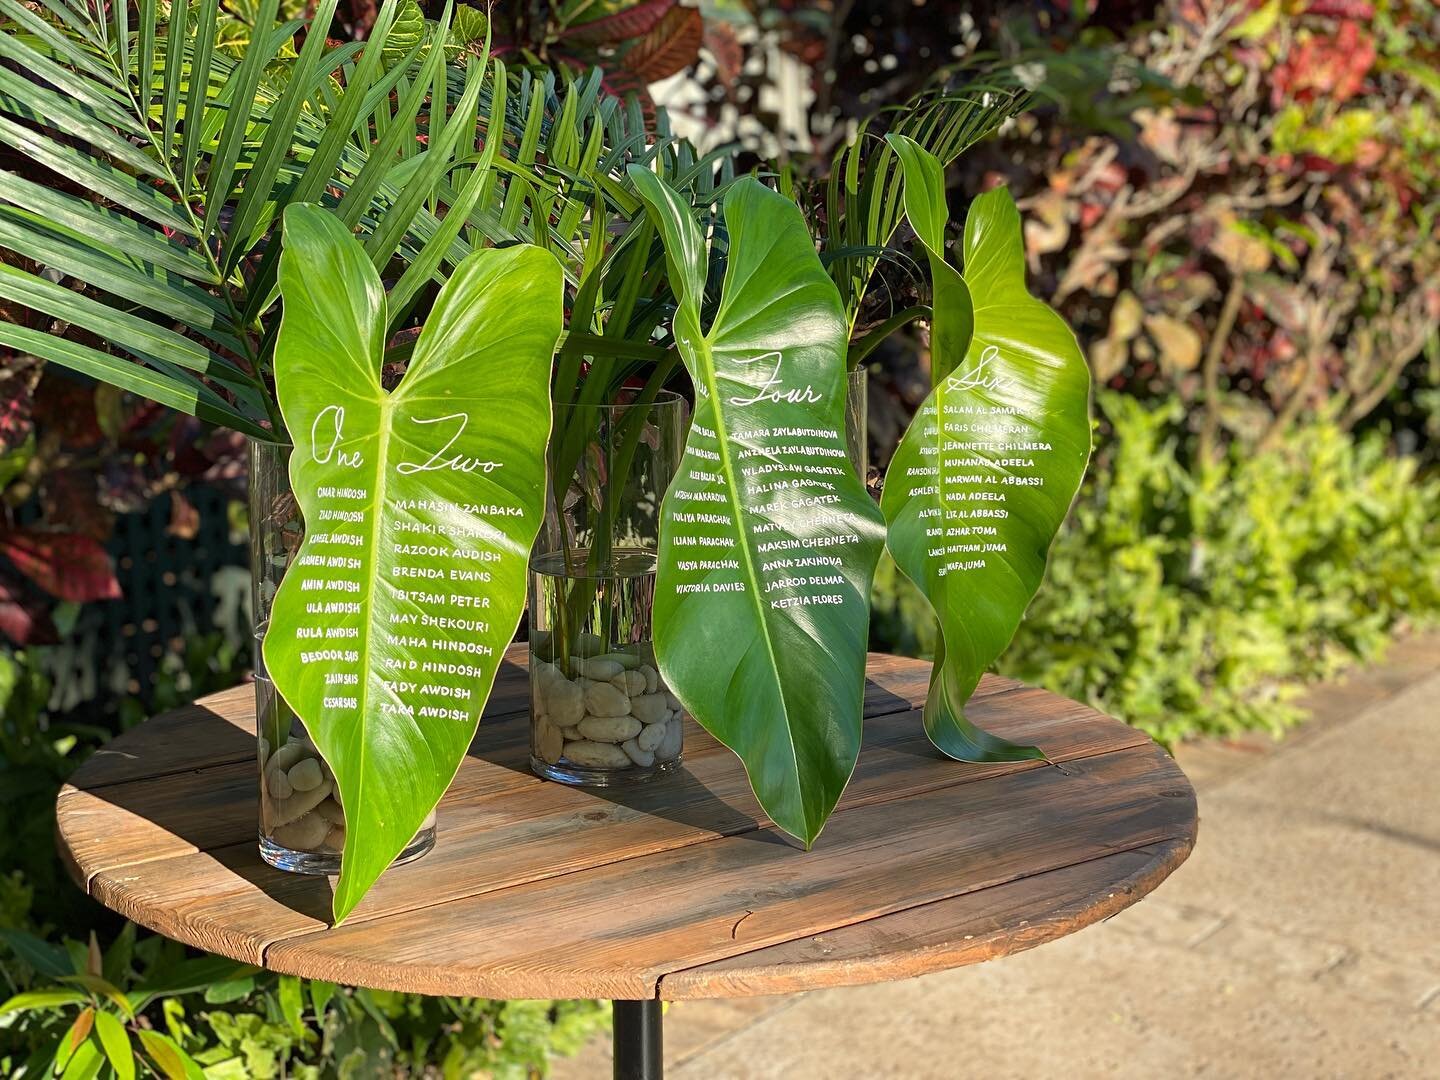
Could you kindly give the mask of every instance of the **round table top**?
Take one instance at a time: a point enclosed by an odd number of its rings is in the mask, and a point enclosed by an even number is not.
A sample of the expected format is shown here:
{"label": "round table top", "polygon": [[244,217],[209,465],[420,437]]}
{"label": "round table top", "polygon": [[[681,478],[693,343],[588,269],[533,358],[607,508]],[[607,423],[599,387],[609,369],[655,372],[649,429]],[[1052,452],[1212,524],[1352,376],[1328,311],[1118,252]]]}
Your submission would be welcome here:
{"label": "round table top", "polygon": [[528,771],[526,654],[514,647],[505,660],[475,743],[438,811],[438,844],[427,857],[388,872],[340,929],[328,929],[331,881],[274,871],[258,858],[253,689],[244,685],[158,717],[113,740],[84,765],[58,797],[58,844],[73,876],[94,898],[144,926],[207,951],[296,975],[382,989],[496,998],[698,998],[755,995],[894,979],[991,959],[1062,936],[1123,909],[1157,886],[1190,853],[1197,825],[1194,790],[1173,761],[1143,734],[1079,704],[993,675],[983,680],[968,710],[977,724],[1012,740],[1040,745],[1055,763],[965,764],[944,759],[928,745],[917,710],[926,693],[929,664],[872,654],[867,673],[864,747],[847,793],[811,852],[804,852],[764,818],[736,758],[695,725],[687,727],[684,770],[626,790],[587,790],[539,780]]}

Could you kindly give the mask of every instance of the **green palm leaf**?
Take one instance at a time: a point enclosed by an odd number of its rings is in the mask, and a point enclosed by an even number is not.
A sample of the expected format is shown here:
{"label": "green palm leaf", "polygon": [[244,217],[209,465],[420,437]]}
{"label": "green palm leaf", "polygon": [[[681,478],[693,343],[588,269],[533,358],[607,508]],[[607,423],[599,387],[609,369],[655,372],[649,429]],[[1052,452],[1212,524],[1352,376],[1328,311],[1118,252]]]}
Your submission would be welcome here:
{"label": "green palm leaf", "polygon": [[404,0],[385,0],[368,41],[330,48],[326,31],[337,4],[324,0],[299,52],[286,47],[301,25],[275,23],[276,0],[261,0],[249,41],[216,49],[217,0],[174,6],[167,17],[152,0],[123,13],[96,0],[46,0],[40,9],[0,2],[0,138],[31,165],[0,175],[0,247],[42,265],[52,274],[6,274],[2,288],[14,301],[93,336],[80,343],[39,345],[32,323],[7,329],[6,343],[165,403],[254,433],[271,423],[274,439],[284,435],[271,383],[279,218],[295,202],[318,202],[337,212],[362,237],[377,266],[400,279],[393,331],[416,319],[444,275],[479,247],[530,241],[560,257],[570,289],[584,289],[556,396],[602,398],[625,378],[672,354],[657,346],[674,305],[659,249],[625,168],[647,162],[709,222],[713,203],[733,173],[718,153],[702,157],[670,135],[663,112],[649,130],[638,108],[605,95],[596,71],[574,80],[509,71],[495,60],[445,56],[446,23],[416,23]]}
{"label": "green palm leaf", "polygon": [[827,227],[826,248],[833,252],[854,252],[827,264],[840,291],[853,332],[863,300],[882,252],[891,239],[903,215],[901,166],[895,151],[870,128],[885,125],[889,133],[907,136],[946,165],[1026,107],[1030,97],[1004,72],[993,73],[955,90],[928,90],[900,106],[884,110],[862,123],[855,138],[835,155],[825,197]]}

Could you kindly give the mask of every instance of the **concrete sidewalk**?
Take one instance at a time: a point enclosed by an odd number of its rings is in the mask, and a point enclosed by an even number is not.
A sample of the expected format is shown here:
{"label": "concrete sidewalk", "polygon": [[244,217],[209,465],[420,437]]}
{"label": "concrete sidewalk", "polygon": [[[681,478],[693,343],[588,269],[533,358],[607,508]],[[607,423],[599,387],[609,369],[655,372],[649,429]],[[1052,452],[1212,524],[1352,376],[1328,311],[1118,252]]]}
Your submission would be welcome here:
{"label": "concrete sidewalk", "polygon": [[[1385,663],[1309,695],[1316,718],[1281,744],[1263,737],[1186,748],[1178,758],[1197,786],[1202,821],[1197,851],[1154,895],[1109,921],[1030,952],[983,965],[891,984],[745,1001],[681,1003],[666,1014],[668,1076],[675,1080],[737,1080],[833,1078],[1172,1077],[1440,1077],[1440,634],[1398,642]],[[556,1080],[608,1077],[608,1039],[554,1069]]]}

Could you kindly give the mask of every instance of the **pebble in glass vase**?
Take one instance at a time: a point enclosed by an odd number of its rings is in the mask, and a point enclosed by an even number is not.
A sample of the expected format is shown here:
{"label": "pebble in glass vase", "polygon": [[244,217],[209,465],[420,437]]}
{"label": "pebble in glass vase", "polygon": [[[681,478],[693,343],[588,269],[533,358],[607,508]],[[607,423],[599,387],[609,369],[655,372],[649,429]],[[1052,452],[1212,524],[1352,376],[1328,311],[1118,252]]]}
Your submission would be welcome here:
{"label": "pebble in glass vase", "polygon": [[551,446],[546,517],[532,557],[530,594],[531,766],[538,775],[565,783],[601,786],[643,781],[680,765],[685,714],[660,677],[654,661],[652,622],[660,505],[683,451],[687,409],[682,397],[666,392],[648,404],[628,400],[609,406],[556,406]]}
{"label": "pebble in glass vase", "polygon": [[[332,774],[301,721],[281,698],[265,671],[261,647],[275,593],[303,537],[303,524],[288,479],[289,446],[251,441],[249,499],[259,791],[259,846],[263,860],[278,869],[307,874],[338,875],[345,836],[345,819]],[[397,860],[397,864],[412,861],[427,853],[435,844],[435,819],[433,813]]]}

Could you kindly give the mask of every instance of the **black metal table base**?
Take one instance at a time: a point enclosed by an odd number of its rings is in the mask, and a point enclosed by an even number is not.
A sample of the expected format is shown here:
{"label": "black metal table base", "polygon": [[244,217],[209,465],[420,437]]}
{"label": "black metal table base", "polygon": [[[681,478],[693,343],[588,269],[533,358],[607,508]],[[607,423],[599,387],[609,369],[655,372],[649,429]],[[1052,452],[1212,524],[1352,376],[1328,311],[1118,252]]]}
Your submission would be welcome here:
{"label": "black metal table base", "polygon": [[616,1080],[661,1080],[663,1072],[662,1006],[658,999],[616,1000],[612,1002],[613,1038],[613,1075]]}

